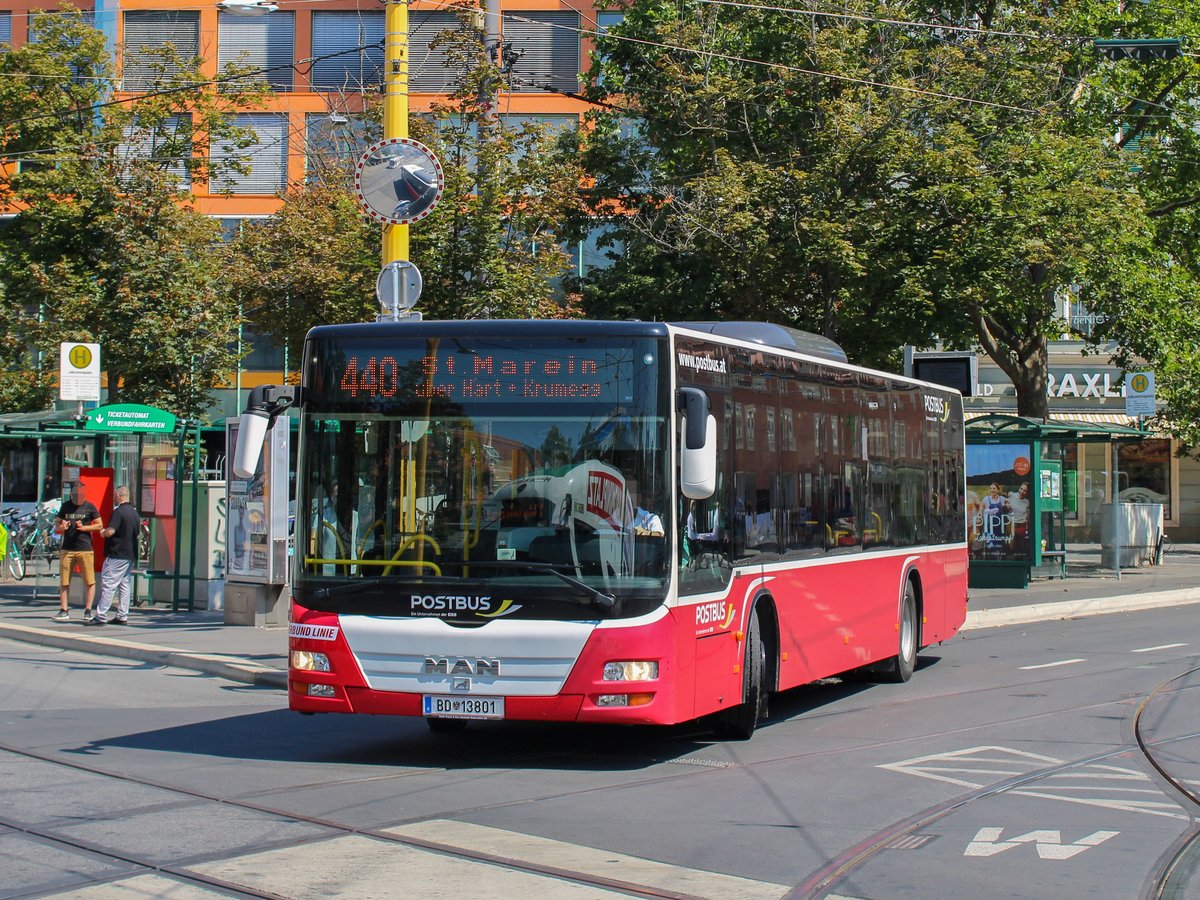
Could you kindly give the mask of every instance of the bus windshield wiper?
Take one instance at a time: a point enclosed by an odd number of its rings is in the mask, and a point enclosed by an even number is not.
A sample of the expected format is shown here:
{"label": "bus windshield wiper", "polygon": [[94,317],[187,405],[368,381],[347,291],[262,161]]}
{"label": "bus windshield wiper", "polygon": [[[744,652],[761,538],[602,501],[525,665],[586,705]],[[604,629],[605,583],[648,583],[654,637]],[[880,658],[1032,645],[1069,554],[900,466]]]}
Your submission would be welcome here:
{"label": "bus windshield wiper", "polygon": [[392,582],[399,580],[394,576],[376,576],[370,577],[357,578],[351,581],[313,590],[312,599],[322,601],[330,599],[336,596],[358,593],[380,585],[386,582]]}
{"label": "bus windshield wiper", "polygon": [[468,564],[472,567],[494,568],[515,568],[530,572],[550,574],[587,596],[587,602],[603,609],[612,609],[616,603],[616,598],[593,587],[580,580],[561,572],[555,564],[549,563],[512,560],[493,560],[481,561],[473,560]]}

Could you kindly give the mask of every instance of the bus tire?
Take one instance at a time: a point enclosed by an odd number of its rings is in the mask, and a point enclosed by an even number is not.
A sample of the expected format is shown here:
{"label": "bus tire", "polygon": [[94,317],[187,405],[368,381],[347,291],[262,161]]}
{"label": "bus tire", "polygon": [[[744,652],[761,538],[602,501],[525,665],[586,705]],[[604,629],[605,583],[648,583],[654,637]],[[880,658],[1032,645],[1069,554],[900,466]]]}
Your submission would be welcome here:
{"label": "bus tire", "polygon": [[885,661],[880,667],[879,672],[880,680],[893,683],[907,682],[911,677],[915,669],[919,636],[919,626],[917,610],[916,590],[912,579],[907,579],[900,615],[897,655]]}
{"label": "bus tire", "polygon": [[456,734],[461,733],[467,728],[467,721],[464,719],[430,717],[426,719],[428,730],[434,734]]}
{"label": "bus tire", "polygon": [[765,711],[766,703],[765,673],[766,669],[766,647],[762,637],[757,608],[751,614],[745,645],[743,664],[743,694],[741,703],[717,714],[714,731],[719,738],[733,740],[747,740],[752,736],[760,719]]}

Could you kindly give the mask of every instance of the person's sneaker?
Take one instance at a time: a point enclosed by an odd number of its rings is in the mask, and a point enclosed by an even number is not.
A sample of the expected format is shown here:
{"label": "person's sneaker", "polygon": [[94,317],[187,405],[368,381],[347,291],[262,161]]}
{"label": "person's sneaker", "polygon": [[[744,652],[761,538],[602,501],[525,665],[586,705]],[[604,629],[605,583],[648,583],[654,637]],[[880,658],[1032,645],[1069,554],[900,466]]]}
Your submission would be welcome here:
{"label": "person's sneaker", "polygon": [[52,618],[52,621],[65,622],[70,620],[70,615],[68,611],[60,609]]}
{"label": "person's sneaker", "polygon": [[101,626],[109,624],[103,616],[96,615],[85,619],[83,624],[86,626]]}
{"label": "person's sneaker", "polygon": [[115,617],[114,619],[110,620],[109,624],[119,625],[124,626],[128,625],[127,618]]}

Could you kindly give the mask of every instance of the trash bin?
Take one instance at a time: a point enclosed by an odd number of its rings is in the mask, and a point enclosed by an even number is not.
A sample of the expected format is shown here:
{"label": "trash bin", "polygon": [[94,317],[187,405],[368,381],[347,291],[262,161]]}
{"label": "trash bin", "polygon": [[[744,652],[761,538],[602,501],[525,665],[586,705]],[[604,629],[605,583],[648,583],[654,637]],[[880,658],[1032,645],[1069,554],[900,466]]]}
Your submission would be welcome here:
{"label": "trash bin", "polygon": [[1102,504],[1101,509],[1101,562],[1104,567],[1113,568],[1118,558],[1121,567],[1137,567],[1153,564],[1163,530],[1164,515],[1162,503],[1130,503],[1122,502],[1117,504],[1117,510],[1114,518],[1113,504]]}

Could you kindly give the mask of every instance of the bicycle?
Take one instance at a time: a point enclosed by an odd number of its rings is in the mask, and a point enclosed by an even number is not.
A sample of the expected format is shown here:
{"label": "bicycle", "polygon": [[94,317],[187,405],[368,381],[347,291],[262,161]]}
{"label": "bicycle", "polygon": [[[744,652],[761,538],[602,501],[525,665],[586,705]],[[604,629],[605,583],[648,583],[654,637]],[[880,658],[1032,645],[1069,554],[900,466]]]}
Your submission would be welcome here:
{"label": "bicycle", "polygon": [[44,507],[38,509],[36,515],[30,514],[22,519],[16,534],[15,542],[16,548],[22,558],[22,567],[26,568],[28,564],[40,559],[45,559],[49,568],[53,559],[57,556],[61,543],[61,536],[55,534],[53,529],[55,514],[52,510]]}
{"label": "bicycle", "polygon": [[21,517],[19,511],[15,508],[8,508],[0,512],[0,537],[4,544],[3,562],[5,570],[11,575],[14,580],[19,581],[23,579],[26,571],[25,561],[18,543],[18,534],[21,524]]}

